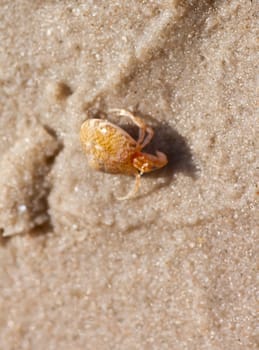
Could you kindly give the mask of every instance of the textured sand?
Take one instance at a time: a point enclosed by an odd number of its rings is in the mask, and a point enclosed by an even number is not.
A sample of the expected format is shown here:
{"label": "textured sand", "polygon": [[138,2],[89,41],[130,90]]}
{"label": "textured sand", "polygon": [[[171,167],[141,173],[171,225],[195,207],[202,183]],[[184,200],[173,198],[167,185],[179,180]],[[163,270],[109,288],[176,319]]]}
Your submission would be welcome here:
{"label": "textured sand", "polygon": [[[0,0],[0,231],[0,348],[4,350],[159,349],[231,349],[258,349],[258,336],[256,332],[256,268],[259,221],[258,214],[258,27],[259,2],[244,0],[220,1],[189,0],[61,1]],[[143,177],[140,192],[134,200],[120,202],[114,197],[126,194],[135,181],[130,177],[100,173],[91,170],[81,149],[78,135],[81,123],[88,117],[115,107],[127,109],[139,114],[154,127],[156,134],[150,150],[159,149],[169,156],[169,165],[165,169]]]}

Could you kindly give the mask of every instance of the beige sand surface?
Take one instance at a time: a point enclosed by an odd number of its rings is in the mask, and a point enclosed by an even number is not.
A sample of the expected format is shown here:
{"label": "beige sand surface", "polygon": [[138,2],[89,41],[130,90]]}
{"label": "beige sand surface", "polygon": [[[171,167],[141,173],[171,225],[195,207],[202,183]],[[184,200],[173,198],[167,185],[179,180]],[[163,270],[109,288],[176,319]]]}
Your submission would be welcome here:
{"label": "beige sand surface", "polygon": [[[228,350],[259,349],[256,331],[256,248],[259,224],[258,211],[258,104],[258,1],[242,0],[225,1],[221,0],[124,0],[77,0],[1,0],[0,5],[0,324],[0,349],[9,350],[167,349]],[[154,127],[156,134],[150,150],[158,149],[168,154],[169,164],[165,169],[143,177],[140,191],[135,199],[121,202],[114,197],[126,194],[135,181],[130,177],[100,173],[91,170],[81,149],[78,135],[81,123],[88,117],[114,107],[127,109],[139,114]]]}

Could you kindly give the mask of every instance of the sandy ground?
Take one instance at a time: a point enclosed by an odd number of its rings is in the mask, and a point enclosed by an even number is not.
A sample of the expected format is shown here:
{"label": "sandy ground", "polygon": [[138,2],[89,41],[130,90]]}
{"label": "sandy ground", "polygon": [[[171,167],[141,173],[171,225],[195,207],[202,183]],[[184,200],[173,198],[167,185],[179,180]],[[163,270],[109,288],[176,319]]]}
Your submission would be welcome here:
{"label": "sandy ground", "polygon": [[[259,227],[258,208],[258,97],[258,2],[246,0],[218,1],[192,0],[142,1],[138,0],[114,1],[1,0],[0,7],[0,242],[0,348],[4,350],[99,349],[200,349],[258,349],[256,326],[256,248]],[[138,114],[154,127],[155,135],[149,151],[158,149],[168,155],[169,163],[166,168],[143,177],[140,190],[135,199],[119,202],[115,197],[125,195],[134,183],[134,179],[123,175],[112,175],[91,170],[79,142],[79,129],[84,119],[101,114],[114,107],[126,109]]]}

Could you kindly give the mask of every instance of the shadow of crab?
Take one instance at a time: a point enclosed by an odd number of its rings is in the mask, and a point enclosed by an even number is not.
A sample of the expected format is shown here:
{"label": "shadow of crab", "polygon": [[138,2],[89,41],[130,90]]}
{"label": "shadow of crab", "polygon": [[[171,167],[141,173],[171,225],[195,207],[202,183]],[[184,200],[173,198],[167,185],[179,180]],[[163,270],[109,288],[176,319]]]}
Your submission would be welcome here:
{"label": "shadow of crab", "polygon": [[[150,173],[146,173],[145,176],[155,177],[159,176],[168,177],[172,176],[177,173],[182,173],[187,176],[193,179],[197,179],[198,168],[193,159],[193,154],[192,156],[191,150],[185,138],[181,135],[169,125],[165,123],[161,125],[153,125],[146,123],[153,128],[154,132],[153,138],[150,143],[142,150],[142,152],[154,154],[157,150],[166,154],[168,159],[168,163],[165,168],[159,169],[155,171]],[[126,131],[137,141],[138,135],[138,128],[134,126],[130,125],[126,125],[122,124],[121,127]]]}
{"label": "shadow of crab", "polygon": [[[196,164],[195,164],[191,150],[185,138],[167,124],[164,124],[153,128],[155,132],[154,137],[150,144],[146,147],[145,151],[153,153],[157,150],[164,152],[167,156],[168,160],[167,166],[163,169],[161,169],[161,175],[165,176],[167,177],[177,173],[182,173],[187,176],[193,179],[197,179],[198,169]],[[154,173],[150,173],[150,175],[154,176]]]}
{"label": "shadow of crab", "polygon": [[[154,132],[154,136],[150,143],[141,151],[143,152],[153,154],[157,151],[165,153],[168,159],[168,163],[165,167],[149,173],[145,173],[143,177],[156,178],[161,177],[165,180],[153,186],[151,192],[158,190],[169,185],[173,180],[176,174],[181,173],[195,180],[198,176],[198,168],[194,161],[190,147],[187,142],[186,139],[170,126],[166,122],[160,125],[156,122],[149,123],[147,120],[147,124],[153,128]],[[119,125],[132,136],[136,141],[138,137],[138,128],[128,124]],[[143,196],[140,193],[135,196],[139,198]],[[142,119],[146,120],[149,118],[144,118]],[[146,195],[150,192],[144,194]]]}

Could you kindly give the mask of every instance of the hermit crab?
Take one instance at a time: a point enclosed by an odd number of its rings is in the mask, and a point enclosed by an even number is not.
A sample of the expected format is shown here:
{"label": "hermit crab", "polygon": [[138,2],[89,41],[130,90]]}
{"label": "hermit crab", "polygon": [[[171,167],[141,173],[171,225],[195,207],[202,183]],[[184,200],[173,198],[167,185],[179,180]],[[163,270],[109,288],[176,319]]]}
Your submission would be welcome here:
{"label": "hermit crab", "polygon": [[153,171],[162,168],[168,163],[167,156],[160,151],[156,151],[156,155],[142,152],[143,148],[149,144],[154,134],[154,130],[144,122],[142,118],[135,116],[129,111],[122,109],[110,109],[107,113],[123,117],[128,117],[139,129],[138,139],[136,140],[124,130],[118,126],[104,119],[88,119],[82,124],[80,132],[80,139],[83,149],[87,155],[89,166],[93,169],[110,173],[118,173],[135,176],[136,179],[134,188],[125,196],[117,199],[123,200],[131,198],[136,194],[139,188],[141,176],[145,173]]}

